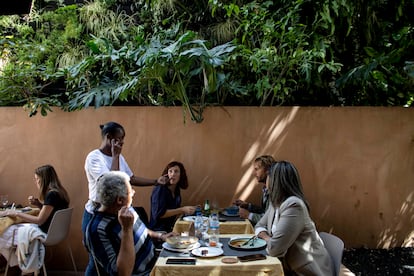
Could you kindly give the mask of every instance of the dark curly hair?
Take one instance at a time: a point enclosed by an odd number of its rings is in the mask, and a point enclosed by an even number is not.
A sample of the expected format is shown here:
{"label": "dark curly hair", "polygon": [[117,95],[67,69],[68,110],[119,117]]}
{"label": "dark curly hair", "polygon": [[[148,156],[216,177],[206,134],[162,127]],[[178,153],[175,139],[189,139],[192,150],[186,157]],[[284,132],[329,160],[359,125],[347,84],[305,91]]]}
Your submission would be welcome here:
{"label": "dark curly hair", "polygon": [[176,166],[178,166],[180,170],[180,178],[178,184],[177,182],[177,187],[181,188],[182,189],[187,189],[188,187],[188,180],[187,176],[186,171],[183,164],[177,161],[173,161],[169,163],[168,163],[164,170],[163,171],[162,175],[164,175],[168,174],[168,170],[173,167]]}

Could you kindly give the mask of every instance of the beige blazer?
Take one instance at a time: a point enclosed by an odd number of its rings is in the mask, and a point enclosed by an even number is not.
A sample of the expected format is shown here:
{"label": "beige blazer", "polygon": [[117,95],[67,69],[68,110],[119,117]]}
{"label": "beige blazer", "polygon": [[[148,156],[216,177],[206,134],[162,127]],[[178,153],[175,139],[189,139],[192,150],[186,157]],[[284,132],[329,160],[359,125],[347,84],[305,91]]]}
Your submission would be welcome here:
{"label": "beige blazer", "polygon": [[293,196],[285,200],[277,210],[271,203],[265,214],[256,225],[255,232],[257,234],[264,230],[272,237],[267,243],[267,251],[270,256],[279,257],[284,257],[285,264],[298,275],[325,275],[329,276],[334,275],[331,259],[318,234],[314,223],[311,219],[305,204],[300,198]]}

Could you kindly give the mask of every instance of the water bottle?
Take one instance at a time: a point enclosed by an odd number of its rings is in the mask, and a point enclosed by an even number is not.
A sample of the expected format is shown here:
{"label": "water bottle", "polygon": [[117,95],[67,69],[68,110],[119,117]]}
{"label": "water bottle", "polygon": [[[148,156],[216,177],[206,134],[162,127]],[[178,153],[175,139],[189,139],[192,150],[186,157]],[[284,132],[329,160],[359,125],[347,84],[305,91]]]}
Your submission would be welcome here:
{"label": "water bottle", "polygon": [[194,225],[195,237],[197,237],[201,242],[202,238],[202,229],[203,219],[201,209],[202,208],[198,207],[197,206],[195,214],[196,216],[194,221]]}
{"label": "water bottle", "polygon": [[209,220],[210,233],[209,238],[209,246],[214,247],[215,247],[218,245],[219,241],[219,218],[218,213],[214,212],[210,215]]}

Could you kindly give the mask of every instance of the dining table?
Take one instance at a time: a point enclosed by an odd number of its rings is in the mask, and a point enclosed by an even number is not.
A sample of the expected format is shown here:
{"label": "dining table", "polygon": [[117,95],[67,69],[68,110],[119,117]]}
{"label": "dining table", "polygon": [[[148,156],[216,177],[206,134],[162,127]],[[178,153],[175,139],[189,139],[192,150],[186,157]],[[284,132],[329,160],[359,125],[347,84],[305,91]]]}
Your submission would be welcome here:
{"label": "dining table", "polygon": [[[220,213],[219,216],[219,228],[220,234],[254,234],[254,229],[250,221],[247,219],[240,218],[239,216],[227,216]],[[180,233],[186,233],[184,232],[190,233],[194,232],[194,216],[185,216],[178,219],[175,223],[173,228],[173,232]],[[204,218],[207,219],[207,217]]]}
{"label": "dining table", "polygon": [[[1,216],[0,219],[0,235],[10,226],[14,224],[22,223],[22,219],[19,217],[12,218],[12,217],[5,216]],[[25,207],[27,208],[16,208],[15,210],[19,212],[24,212],[28,214],[35,215],[39,214],[40,210],[39,208],[31,208]]]}
{"label": "dining table", "polygon": [[[250,234],[220,234],[220,255],[204,256],[198,254],[194,255],[195,249],[191,251],[179,250],[169,250],[166,246],[162,249],[158,258],[149,276],[169,276],[173,275],[186,276],[230,276],[234,275],[241,276],[261,275],[272,276],[279,276],[284,275],[282,263],[277,257],[272,257],[268,255],[265,248],[256,249],[247,251],[235,249],[229,245],[230,239],[239,238],[247,238],[253,236]],[[255,255],[258,254],[263,257],[263,259],[244,261],[240,261],[246,256]],[[186,264],[183,263],[173,264],[166,262],[178,259],[191,260],[194,262]]]}

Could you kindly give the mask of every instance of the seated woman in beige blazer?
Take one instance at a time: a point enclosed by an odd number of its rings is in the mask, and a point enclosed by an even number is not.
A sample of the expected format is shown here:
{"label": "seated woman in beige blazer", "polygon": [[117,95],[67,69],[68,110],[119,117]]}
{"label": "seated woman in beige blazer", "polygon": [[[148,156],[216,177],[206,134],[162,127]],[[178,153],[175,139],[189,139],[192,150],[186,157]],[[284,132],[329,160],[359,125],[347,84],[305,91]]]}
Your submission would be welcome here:
{"label": "seated woman in beige blazer", "polygon": [[267,241],[267,250],[269,255],[281,258],[286,275],[333,275],[333,266],[329,254],[325,248],[322,241],[319,236],[314,224],[309,215],[309,209],[304,197],[298,172],[294,165],[286,161],[279,161],[272,164],[267,181],[270,197],[270,202],[269,207],[264,215],[254,228],[257,236]]}

